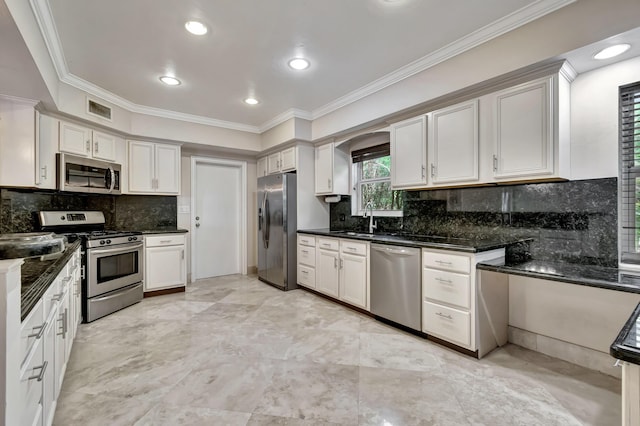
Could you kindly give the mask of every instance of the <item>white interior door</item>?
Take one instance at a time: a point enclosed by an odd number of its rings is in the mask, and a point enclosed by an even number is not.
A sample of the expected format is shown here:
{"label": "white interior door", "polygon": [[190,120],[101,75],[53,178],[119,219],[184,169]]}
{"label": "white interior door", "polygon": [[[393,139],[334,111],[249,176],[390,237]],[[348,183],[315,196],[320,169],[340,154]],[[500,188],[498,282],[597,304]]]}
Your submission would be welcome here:
{"label": "white interior door", "polygon": [[246,166],[245,162],[198,158],[192,158],[192,218],[193,256],[192,273],[194,279],[199,279],[246,272]]}

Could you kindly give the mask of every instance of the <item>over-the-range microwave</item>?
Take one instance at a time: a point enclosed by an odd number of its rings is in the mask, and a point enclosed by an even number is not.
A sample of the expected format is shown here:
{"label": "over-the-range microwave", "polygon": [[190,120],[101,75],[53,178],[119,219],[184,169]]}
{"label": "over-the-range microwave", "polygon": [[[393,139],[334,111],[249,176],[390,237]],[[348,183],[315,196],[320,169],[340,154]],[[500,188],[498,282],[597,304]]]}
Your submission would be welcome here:
{"label": "over-the-range microwave", "polygon": [[104,194],[121,194],[120,184],[121,164],[113,163],[61,153],[57,155],[57,175],[58,189],[62,191]]}

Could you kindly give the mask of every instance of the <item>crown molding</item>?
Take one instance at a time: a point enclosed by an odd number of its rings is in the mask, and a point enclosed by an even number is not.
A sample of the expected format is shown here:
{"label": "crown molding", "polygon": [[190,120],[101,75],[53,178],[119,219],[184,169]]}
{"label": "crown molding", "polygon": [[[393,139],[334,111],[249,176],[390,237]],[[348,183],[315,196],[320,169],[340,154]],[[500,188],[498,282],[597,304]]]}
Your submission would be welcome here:
{"label": "crown molding", "polygon": [[314,120],[330,113],[414,75],[480,45],[563,7],[578,0],[540,0],[530,5],[526,6],[479,29],[427,55],[348,94],[312,111],[312,115]]}
{"label": "crown molding", "polygon": [[311,113],[307,111],[300,109],[296,108],[292,108],[278,115],[259,126],[259,130],[261,133],[266,131],[293,118],[298,118],[307,120],[311,121],[313,118]]}

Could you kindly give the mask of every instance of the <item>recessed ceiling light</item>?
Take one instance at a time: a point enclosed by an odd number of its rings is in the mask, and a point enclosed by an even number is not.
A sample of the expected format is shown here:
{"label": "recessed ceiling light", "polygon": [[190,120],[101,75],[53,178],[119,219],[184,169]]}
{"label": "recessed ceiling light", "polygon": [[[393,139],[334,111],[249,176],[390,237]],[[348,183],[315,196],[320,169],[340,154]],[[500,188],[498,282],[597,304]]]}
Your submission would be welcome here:
{"label": "recessed ceiling light", "polygon": [[160,80],[161,81],[166,84],[172,86],[180,85],[182,83],[177,78],[170,76],[163,76],[159,77]]}
{"label": "recessed ceiling light", "polygon": [[302,70],[306,69],[310,66],[310,62],[307,60],[303,58],[293,58],[295,59],[291,59],[288,63],[289,67],[296,70]]}
{"label": "recessed ceiling light", "polygon": [[603,49],[594,55],[594,59],[600,60],[607,59],[617,56],[627,51],[631,46],[628,44],[617,44]]}
{"label": "recessed ceiling light", "polygon": [[195,35],[202,35],[207,34],[208,30],[207,26],[202,23],[198,21],[189,21],[185,23],[185,28],[191,33]]}
{"label": "recessed ceiling light", "polygon": [[249,97],[244,100],[245,103],[251,105],[255,105],[259,103],[259,101],[257,99]]}

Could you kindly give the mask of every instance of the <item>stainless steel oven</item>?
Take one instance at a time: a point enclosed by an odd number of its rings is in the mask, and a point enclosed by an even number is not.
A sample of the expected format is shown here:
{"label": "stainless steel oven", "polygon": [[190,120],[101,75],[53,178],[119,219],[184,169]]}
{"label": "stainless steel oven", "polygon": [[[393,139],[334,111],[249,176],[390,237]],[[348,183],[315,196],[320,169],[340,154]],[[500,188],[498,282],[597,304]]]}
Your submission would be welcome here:
{"label": "stainless steel oven", "polygon": [[89,322],[116,311],[139,301],[143,298],[143,244],[140,237],[134,236],[110,237],[106,236],[99,239],[91,239],[87,240],[86,261],[86,314],[85,321]]}
{"label": "stainless steel oven", "polygon": [[119,289],[143,281],[142,263],[143,255],[143,242],[138,242],[133,244],[123,244],[112,246],[93,248],[87,248],[87,269],[88,287],[87,295],[89,298]]}

